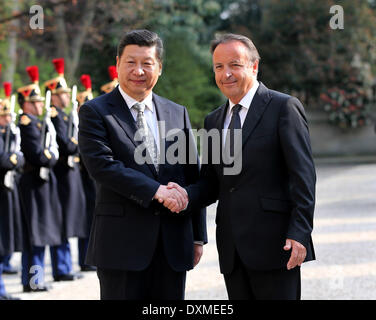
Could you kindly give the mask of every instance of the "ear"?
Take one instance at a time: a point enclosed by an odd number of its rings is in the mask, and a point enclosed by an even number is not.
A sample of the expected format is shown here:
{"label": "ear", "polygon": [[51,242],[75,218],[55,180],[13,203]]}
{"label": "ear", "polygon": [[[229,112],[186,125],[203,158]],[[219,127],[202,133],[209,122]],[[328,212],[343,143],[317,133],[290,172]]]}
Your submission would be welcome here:
{"label": "ear", "polygon": [[159,76],[161,76],[162,72],[162,64],[163,63],[159,62],[159,70],[160,68],[159,72]]}
{"label": "ear", "polygon": [[252,73],[255,75],[257,75],[258,72],[259,60],[255,60],[255,62],[253,64],[252,69]]}

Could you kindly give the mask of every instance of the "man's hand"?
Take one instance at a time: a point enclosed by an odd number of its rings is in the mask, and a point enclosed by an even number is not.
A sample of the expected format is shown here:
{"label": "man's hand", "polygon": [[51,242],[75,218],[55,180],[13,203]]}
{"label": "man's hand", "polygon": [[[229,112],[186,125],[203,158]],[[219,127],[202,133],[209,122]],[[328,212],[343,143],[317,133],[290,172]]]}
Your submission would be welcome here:
{"label": "man's hand", "polygon": [[301,266],[306,256],[307,251],[305,247],[300,243],[294,240],[290,239],[286,239],[286,243],[283,249],[286,251],[292,249],[290,258],[287,264],[287,268],[288,270],[292,269],[297,266]]}
{"label": "man's hand", "polygon": [[195,242],[194,247],[194,267],[198,264],[202,256],[203,252],[203,245],[199,244],[196,244]]}
{"label": "man's hand", "polygon": [[173,182],[169,182],[167,186],[167,189],[172,190],[177,190],[180,194],[184,194],[187,200],[187,201],[183,206],[179,206],[176,202],[174,202],[169,199],[167,199],[164,203],[165,206],[169,208],[172,212],[177,212],[177,213],[183,210],[187,207],[189,199],[188,200],[188,195],[185,189],[183,188],[178,184]]}
{"label": "man's hand", "polygon": [[181,189],[180,191],[176,188],[168,188],[164,185],[160,185],[154,197],[154,199],[156,199],[166,207],[172,211],[173,212],[177,212],[177,213],[184,209],[187,205],[188,201],[188,197],[186,192],[181,192]]}

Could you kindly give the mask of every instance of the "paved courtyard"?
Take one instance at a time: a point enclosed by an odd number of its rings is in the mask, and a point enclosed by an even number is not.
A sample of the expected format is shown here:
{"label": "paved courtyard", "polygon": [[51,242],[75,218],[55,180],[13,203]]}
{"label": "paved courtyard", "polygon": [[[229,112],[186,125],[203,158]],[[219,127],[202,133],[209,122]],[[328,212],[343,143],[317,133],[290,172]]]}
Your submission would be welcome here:
{"label": "paved courtyard", "polygon": [[[323,299],[376,299],[376,164],[354,164],[330,165],[317,165],[317,201],[315,213],[313,239],[315,247],[317,260],[302,265],[302,299],[310,300]],[[204,255],[199,265],[193,270],[189,272],[187,278],[186,299],[227,299],[223,278],[219,272],[218,258],[215,242],[215,204],[208,209],[208,232],[209,242],[204,248]],[[6,287],[9,293],[22,299],[41,300],[57,299],[84,300],[99,299],[99,286],[97,278],[94,272],[84,274],[84,278],[73,282],[53,282],[49,261],[49,253],[46,249],[46,281],[52,285],[53,289],[46,293],[22,293],[22,287],[20,283],[20,275],[14,276],[4,276]],[[77,242],[72,238],[71,243],[75,271],[78,271],[77,260]],[[20,267],[20,253],[15,253],[12,259],[12,265]]]}

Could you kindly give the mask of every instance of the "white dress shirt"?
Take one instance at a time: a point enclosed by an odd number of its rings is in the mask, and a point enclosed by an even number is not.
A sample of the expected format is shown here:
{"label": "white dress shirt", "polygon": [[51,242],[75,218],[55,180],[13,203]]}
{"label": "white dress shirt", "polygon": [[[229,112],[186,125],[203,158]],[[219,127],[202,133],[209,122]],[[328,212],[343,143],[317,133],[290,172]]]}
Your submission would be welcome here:
{"label": "white dress shirt", "polygon": [[138,101],[126,94],[119,85],[118,87],[120,92],[126,103],[135,121],[136,121],[138,112],[132,106],[137,103],[141,103],[145,104],[145,108],[144,115],[149,128],[152,132],[159,152],[160,148],[159,134],[158,123],[155,106],[152,99],[152,91],[143,101]]}
{"label": "white dress shirt", "polygon": [[[251,104],[255,94],[259,86],[259,82],[257,81],[256,80],[251,88],[238,104],[240,104],[242,107],[239,113],[240,118],[241,122],[241,127],[243,127],[244,122]],[[224,146],[226,140],[227,130],[231,121],[233,107],[236,105],[230,99],[229,101],[229,107],[226,114],[224,122],[223,130],[222,134],[223,140],[223,144]]]}

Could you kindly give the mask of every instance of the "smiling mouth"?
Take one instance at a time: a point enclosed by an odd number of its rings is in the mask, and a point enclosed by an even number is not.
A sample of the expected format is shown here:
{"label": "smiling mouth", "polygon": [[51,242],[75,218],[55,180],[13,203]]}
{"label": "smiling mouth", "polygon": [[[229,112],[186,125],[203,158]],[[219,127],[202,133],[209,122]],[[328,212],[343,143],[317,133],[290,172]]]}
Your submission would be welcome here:
{"label": "smiling mouth", "polygon": [[139,84],[145,83],[146,80],[129,80],[134,83]]}
{"label": "smiling mouth", "polygon": [[236,81],[231,81],[233,82],[223,82],[221,83],[225,86],[227,86],[231,85],[236,84]]}

